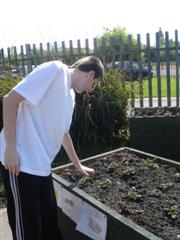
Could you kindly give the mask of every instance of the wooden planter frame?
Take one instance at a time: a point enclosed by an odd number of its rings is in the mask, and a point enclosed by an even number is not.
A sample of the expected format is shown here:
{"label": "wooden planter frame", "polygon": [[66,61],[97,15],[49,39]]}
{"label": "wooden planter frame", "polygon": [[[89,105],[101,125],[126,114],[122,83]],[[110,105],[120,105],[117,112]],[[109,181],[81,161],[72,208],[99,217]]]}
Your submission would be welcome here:
{"label": "wooden planter frame", "polygon": [[[117,240],[121,239],[126,240],[162,240],[162,239],[133,222],[122,215],[111,209],[100,202],[86,193],[82,190],[76,187],[73,187],[73,185],[55,173],[58,171],[63,171],[64,169],[72,166],[72,164],[67,164],[53,169],[53,174],[52,172],[53,179],[56,183],[60,185],[75,196],[76,196],[107,216],[107,229],[106,240]],[[67,216],[63,213],[62,209],[58,208],[58,217],[59,225],[62,230],[63,234],[65,240],[73,239],[74,240],[88,240],[92,238],[90,238],[80,232],[75,230],[76,224]],[[113,153],[125,150],[129,150],[136,153],[139,153],[145,156],[158,158],[158,162],[163,162],[167,164],[175,166],[180,168],[180,163],[154,155],[144,152],[130,148],[124,147],[126,148],[121,148],[102,154],[98,155],[82,160],[83,164],[94,159],[108,155],[110,155]]]}

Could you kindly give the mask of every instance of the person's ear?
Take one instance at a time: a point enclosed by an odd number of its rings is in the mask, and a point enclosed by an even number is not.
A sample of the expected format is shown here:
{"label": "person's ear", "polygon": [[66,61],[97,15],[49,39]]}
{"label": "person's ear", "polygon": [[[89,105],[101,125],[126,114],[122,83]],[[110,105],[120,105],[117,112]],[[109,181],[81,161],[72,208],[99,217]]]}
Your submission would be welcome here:
{"label": "person's ear", "polygon": [[93,71],[89,71],[89,76],[93,78],[94,78],[95,74],[95,71],[91,70]]}

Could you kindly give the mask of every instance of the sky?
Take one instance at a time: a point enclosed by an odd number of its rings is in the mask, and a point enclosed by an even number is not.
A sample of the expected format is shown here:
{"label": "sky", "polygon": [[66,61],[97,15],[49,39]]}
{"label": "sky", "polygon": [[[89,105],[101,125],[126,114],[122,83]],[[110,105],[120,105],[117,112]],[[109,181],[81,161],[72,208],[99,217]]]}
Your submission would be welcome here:
{"label": "sky", "polygon": [[170,35],[170,38],[174,38],[175,29],[180,30],[180,21],[179,12],[180,0],[174,0],[169,1],[161,0],[127,0],[129,1],[123,0],[90,0],[48,0],[2,0],[0,6],[0,49],[13,46],[19,47],[27,43],[32,44],[34,43],[38,45],[40,42],[44,43],[57,41],[59,44],[63,41],[68,42],[72,39],[75,43],[79,38],[83,44],[86,38],[93,42],[93,38],[102,35],[104,28],[108,28],[112,29],[116,27],[125,28],[128,33],[136,37],[137,33],[141,34],[142,42],[145,42],[146,33],[150,33],[151,37],[151,42],[155,42],[155,34],[161,26],[162,32],[169,31]]}

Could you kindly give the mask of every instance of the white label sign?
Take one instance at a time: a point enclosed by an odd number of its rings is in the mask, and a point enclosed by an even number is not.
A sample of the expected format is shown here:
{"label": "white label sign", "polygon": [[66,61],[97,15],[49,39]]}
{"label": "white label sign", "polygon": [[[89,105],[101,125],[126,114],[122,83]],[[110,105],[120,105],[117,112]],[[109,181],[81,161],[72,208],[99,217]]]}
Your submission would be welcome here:
{"label": "white label sign", "polygon": [[62,193],[62,186],[58,183],[55,181],[53,181],[54,188],[57,202],[57,206],[61,208],[62,208],[62,196],[63,198]]}
{"label": "white label sign", "polygon": [[92,238],[94,240],[105,240],[106,236],[107,228],[107,216],[103,214],[99,211],[93,207],[88,204],[84,202],[81,210],[81,214],[79,219],[77,223],[76,230],[77,230]]}
{"label": "white label sign", "polygon": [[83,203],[81,199],[77,197],[65,189],[63,187],[62,193],[63,191],[63,204],[62,209],[65,214],[70,217],[73,221],[77,223],[78,220],[80,215],[80,212],[82,208]]}

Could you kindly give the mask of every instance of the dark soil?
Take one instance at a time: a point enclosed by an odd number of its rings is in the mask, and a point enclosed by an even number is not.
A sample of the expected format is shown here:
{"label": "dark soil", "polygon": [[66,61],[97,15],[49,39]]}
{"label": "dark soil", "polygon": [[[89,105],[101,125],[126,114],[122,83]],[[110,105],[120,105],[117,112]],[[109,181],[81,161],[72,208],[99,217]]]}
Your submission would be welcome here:
{"label": "dark soil", "polygon": [[95,176],[91,179],[86,179],[72,169],[67,169],[61,173],[57,173],[67,180],[80,188],[107,206],[130,219],[142,227],[148,230],[164,240],[175,240],[177,235],[180,234],[180,179],[173,174],[180,173],[180,168],[161,163],[158,159],[149,158],[145,155],[127,150],[123,150],[122,152],[118,152],[87,162],[86,165],[94,168],[96,172]]}
{"label": "dark soil", "polygon": [[132,111],[130,113],[130,117],[139,116],[147,117],[148,116],[180,116],[180,107],[170,107],[164,106],[166,107],[152,107],[140,108],[136,108],[132,109]]}

